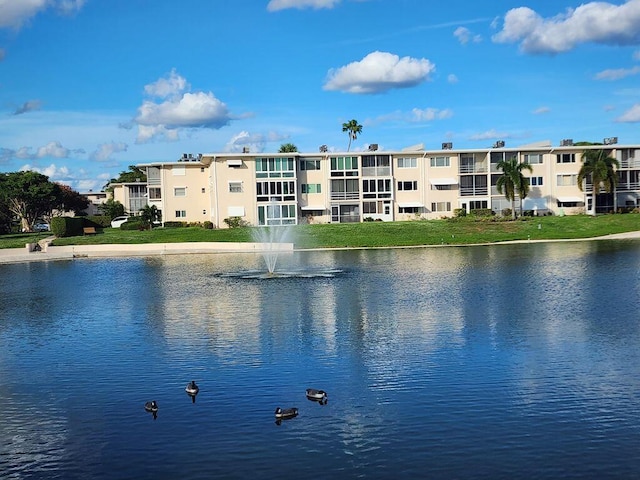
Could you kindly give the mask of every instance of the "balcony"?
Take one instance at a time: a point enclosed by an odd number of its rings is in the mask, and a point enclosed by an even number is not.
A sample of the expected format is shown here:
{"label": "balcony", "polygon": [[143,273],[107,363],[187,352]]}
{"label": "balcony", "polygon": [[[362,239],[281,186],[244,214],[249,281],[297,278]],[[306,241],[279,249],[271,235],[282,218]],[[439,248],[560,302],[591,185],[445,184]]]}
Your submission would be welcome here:
{"label": "balcony", "polygon": [[331,192],[330,197],[332,201],[355,200],[359,200],[360,196],[359,197],[359,192]]}
{"label": "balcony", "polygon": [[487,173],[487,165],[485,161],[481,163],[477,163],[464,165],[462,163],[459,167],[459,174],[482,173]]}
{"label": "balcony", "polygon": [[463,196],[486,196],[488,192],[488,188],[486,186],[484,187],[460,187],[460,195]]}

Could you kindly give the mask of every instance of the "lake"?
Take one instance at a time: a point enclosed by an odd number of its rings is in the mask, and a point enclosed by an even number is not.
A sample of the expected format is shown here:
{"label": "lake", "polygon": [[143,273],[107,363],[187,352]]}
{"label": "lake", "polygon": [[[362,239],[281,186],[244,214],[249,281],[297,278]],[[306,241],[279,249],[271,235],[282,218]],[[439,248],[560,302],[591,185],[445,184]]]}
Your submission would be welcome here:
{"label": "lake", "polygon": [[[246,278],[245,272],[264,269],[261,257],[251,254],[182,255],[124,259],[92,259],[0,265],[0,478],[19,479],[212,479],[386,478],[473,479],[640,478],[640,240],[624,240],[461,247],[300,252],[279,257],[276,270],[298,272],[271,278]],[[306,399],[305,390],[311,386],[328,392],[326,405]],[[276,423],[275,408],[298,407],[298,417]],[[186,394],[185,386],[193,379],[201,388],[196,398]],[[156,418],[143,407],[152,399],[159,405]]]}

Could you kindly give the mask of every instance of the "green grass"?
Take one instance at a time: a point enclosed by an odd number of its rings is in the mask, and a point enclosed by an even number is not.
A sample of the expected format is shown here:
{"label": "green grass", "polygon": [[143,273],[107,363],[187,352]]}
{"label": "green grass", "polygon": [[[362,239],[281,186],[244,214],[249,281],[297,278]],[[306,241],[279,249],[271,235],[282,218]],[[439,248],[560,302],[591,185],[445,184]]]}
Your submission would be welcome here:
{"label": "green grass", "polygon": [[[516,221],[487,221],[469,219],[390,222],[371,222],[348,224],[302,225],[293,227],[292,241],[297,249],[325,248],[374,247],[430,245],[457,245],[490,243],[516,240],[569,239],[588,238],[618,233],[640,230],[640,214],[613,214],[594,217],[585,215],[540,217],[520,219]],[[149,231],[134,231],[108,228],[96,235],[62,238],[54,240],[53,245],[126,244],[193,242],[252,242],[252,228],[206,230],[199,227],[182,228],[160,228]],[[23,248],[26,243],[46,238],[48,234],[14,234],[0,236],[0,248]]]}

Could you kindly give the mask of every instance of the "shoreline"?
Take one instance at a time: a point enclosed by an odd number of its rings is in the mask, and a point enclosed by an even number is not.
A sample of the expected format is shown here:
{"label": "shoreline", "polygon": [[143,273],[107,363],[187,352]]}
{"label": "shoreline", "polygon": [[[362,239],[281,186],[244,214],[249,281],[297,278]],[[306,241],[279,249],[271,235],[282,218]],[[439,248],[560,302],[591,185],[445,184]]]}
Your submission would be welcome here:
{"label": "shoreline", "polygon": [[[144,244],[116,244],[65,246],[51,246],[44,240],[45,247],[40,251],[27,251],[28,248],[0,249],[0,264],[26,263],[41,261],[71,260],[88,258],[133,257],[140,257],[185,254],[256,253],[260,254],[266,251],[273,250],[273,245],[267,246],[263,243],[205,242],[195,242]],[[577,242],[605,240],[633,240],[640,239],[640,230],[597,237],[570,239],[515,240],[511,241],[468,244],[452,244],[378,247],[348,247],[305,249],[295,249],[292,243],[279,244],[278,250],[284,252],[330,250],[409,248],[429,248],[485,246],[531,243]]]}

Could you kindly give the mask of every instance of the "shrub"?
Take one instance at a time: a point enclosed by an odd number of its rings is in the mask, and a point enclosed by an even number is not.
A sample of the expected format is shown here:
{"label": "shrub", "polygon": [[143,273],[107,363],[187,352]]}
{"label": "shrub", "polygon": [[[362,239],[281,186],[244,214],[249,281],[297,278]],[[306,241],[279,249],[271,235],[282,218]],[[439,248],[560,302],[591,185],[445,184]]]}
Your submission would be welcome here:
{"label": "shrub", "polygon": [[494,212],[490,209],[485,208],[483,209],[475,209],[471,210],[471,214],[477,217],[490,217],[494,215]]}
{"label": "shrub", "polygon": [[164,227],[167,228],[179,228],[186,227],[186,222],[176,221],[168,221],[164,223]]}
{"label": "shrub", "polygon": [[210,221],[206,221],[204,222],[203,223],[203,228],[208,229],[213,229],[213,223]]}
{"label": "shrub", "polygon": [[372,222],[375,220],[371,217],[366,217],[362,220],[365,222]]}
{"label": "shrub", "polygon": [[465,209],[461,208],[455,208],[453,214],[454,212],[454,217],[458,218],[462,217],[466,217],[467,213]]}
{"label": "shrub", "polygon": [[511,217],[512,215],[512,209],[510,208],[505,208],[501,211],[501,215],[504,217]]}
{"label": "shrub", "polygon": [[121,230],[143,230],[147,228],[147,224],[143,220],[136,217],[131,217],[127,222],[123,223],[120,227]]}
{"label": "shrub", "polygon": [[230,217],[226,218],[223,220],[226,225],[230,228],[236,228],[249,226],[249,223],[241,218],[242,217],[235,216],[234,217]]}
{"label": "shrub", "polygon": [[83,228],[85,224],[85,219],[82,217],[53,217],[50,223],[51,232],[57,237],[64,237],[79,236],[83,234]]}
{"label": "shrub", "polygon": [[85,226],[91,226],[104,228],[106,227],[110,227],[110,223],[111,219],[109,216],[101,215],[94,215],[92,216],[88,216],[84,217],[85,219]]}

